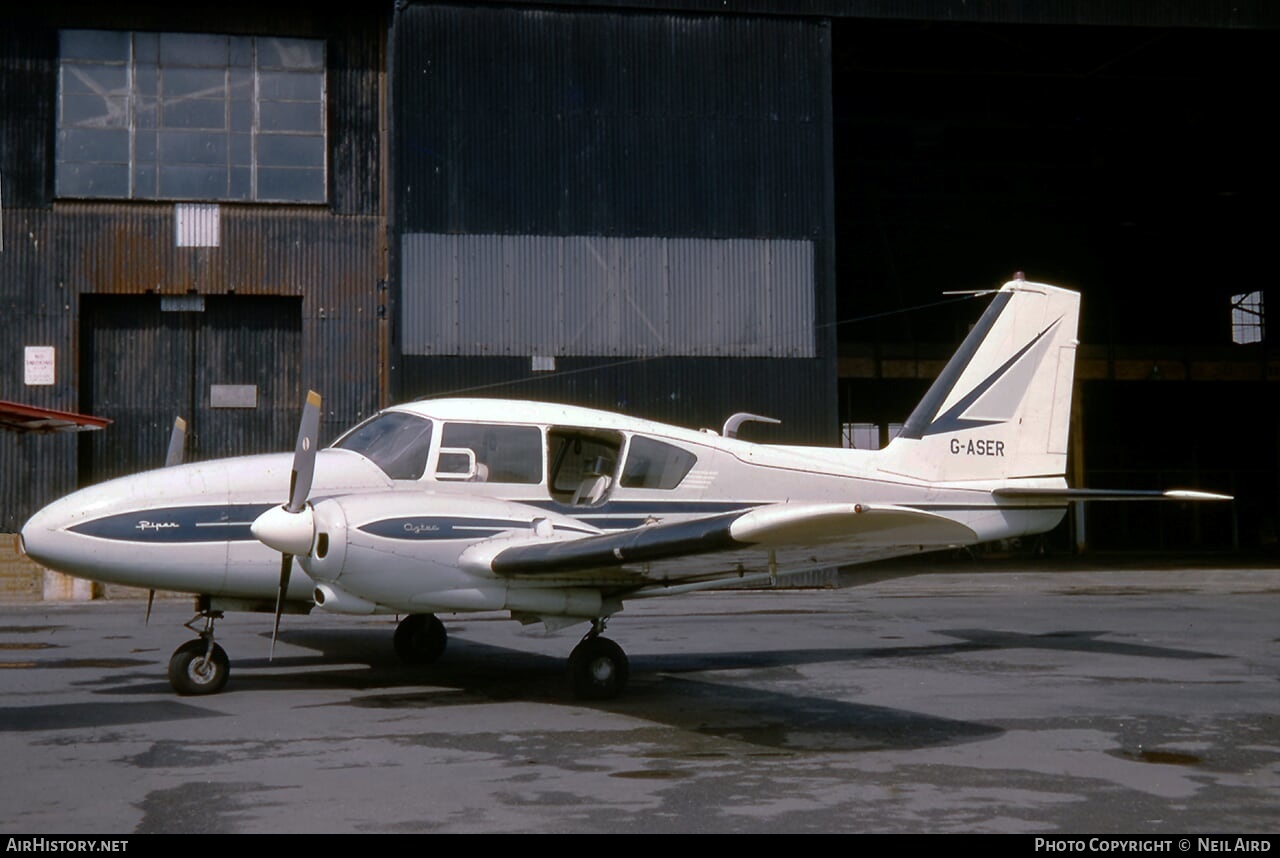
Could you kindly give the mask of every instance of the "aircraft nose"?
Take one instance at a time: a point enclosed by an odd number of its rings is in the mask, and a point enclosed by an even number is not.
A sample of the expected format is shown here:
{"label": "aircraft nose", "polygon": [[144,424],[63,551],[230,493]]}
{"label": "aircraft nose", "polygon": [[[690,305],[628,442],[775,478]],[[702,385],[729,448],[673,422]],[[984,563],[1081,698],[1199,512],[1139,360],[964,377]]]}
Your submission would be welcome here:
{"label": "aircraft nose", "polygon": [[66,531],[77,519],[74,505],[67,503],[72,498],[63,498],[39,510],[23,526],[19,534],[20,546],[23,553],[44,566],[63,572],[73,572],[77,558],[77,541]]}

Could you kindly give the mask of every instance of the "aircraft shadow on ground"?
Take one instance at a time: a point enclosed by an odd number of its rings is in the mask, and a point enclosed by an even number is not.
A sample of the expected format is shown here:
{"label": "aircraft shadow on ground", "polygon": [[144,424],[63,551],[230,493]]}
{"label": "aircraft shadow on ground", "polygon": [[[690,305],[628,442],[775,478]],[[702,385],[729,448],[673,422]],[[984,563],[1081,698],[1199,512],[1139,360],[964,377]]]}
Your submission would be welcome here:
{"label": "aircraft shadow on ground", "polygon": [[[740,651],[641,655],[631,658],[631,683],[622,698],[598,704],[573,700],[566,683],[564,658],[452,637],[444,659],[430,666],[409,666],[399,663],[383,629],[312,629],[282,631],[279,642],[293,652],[279,657],[234,658],[227,692],[308,689],[342,689],[365,693],[326,705],[379,709],[426,709],[507,701],[592,706],[684,730],[783,750],[863,750],[923,747],[986,739],[1003,731],[996,727],[902,710],[760,688],[760,678],[747,675],[708,677],[709,672],[747,672],[835,662],[864,663],[874,660],[956,655],[973,652],[1024,649],[1065,650],[1167,659],[1220,658],[1217,654],[1104,640],[1105,631],[1064,631],[1038,634],[982,629],[937,630],[956,642],[921,646]],[[167,705],[132,711],[96,708],[87,703],[64,707],[24,707],[59,711],[0,711],[0,730],[48,729],[50,724],[118,723],[209,716],[209,710],[170,700]],[[173,693],[158,671],[105,674],[89,682],[99,694],[138,696]],[[315,654],[297,654],[298,647],[312,650]]]}
{"label": "aircraft shadow on ground", "polygon": [[24,732],[87,728],[99,728],[221,716],[219,712],[176,699],[142,701],[51,704],[30,706],[0,707],[0,732]]}

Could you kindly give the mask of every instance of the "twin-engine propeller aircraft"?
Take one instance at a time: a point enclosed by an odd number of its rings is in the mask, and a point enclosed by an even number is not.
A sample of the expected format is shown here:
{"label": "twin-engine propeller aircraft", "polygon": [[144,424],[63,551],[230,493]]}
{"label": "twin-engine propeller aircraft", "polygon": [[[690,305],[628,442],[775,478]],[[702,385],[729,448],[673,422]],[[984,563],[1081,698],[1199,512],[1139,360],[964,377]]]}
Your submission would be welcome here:
{"label": "twin-engine propeller aircraft", "polygon": [[179,647],[170,661],[169,678],[179,694],[215,693],[229,677],[228,657],[213,638],[214,620],[228,610],[275,610],[277,629],[281,613],[318,609],[345,614],[406,613],[393,636],[396,649],[407,662],[431,663],[446,649],[446,631],[436,613],[507,611],[513,619],[558,628],[585,621],[591,628],[568,658],[571,685],[581,698],[610,698],[621,691],[629,673],[624,651],[600,633],[627,600],[681,594],[734,581],[769,581],[785,574],[1040,533],[1056,526],[1070,501],[1146,499],[1207,500],[1226,497],[1198,492],[1127,492],[1069,489],[1064,481],[1079,302],[1076,292],[1017,279],[1005,284],[892,442],[879,451],[760,445],[732,437],[747,414],[731,417],[722,432],[696,431],[589,409],[525,401],[446,399],[419,401],[387,409],[316,451],[320,398],[309,395],[294,454],[262,455],[178,465],[92,486],[51,504],[28,521],[21,535],[27,553],[46,566],[89,579],[198,594],[199,637]]}

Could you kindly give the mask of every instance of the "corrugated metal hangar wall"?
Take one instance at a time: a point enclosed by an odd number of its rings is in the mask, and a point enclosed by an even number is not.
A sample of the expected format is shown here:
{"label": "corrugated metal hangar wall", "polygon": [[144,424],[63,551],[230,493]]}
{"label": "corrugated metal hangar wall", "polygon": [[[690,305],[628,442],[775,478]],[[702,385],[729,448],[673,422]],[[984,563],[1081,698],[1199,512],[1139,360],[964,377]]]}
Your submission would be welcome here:
{"label": "corrugated metal hangar wall", "polygon": [[834,251],[831,211],[830,26],[818,20],[611,11],[409,6],[396,17],[393,58],[396,221],[400,363],[396,388],[401,398],[460,392],[570,401],[688,425],[717,427],[735,410],[782,415],[788,419],[773,437],[835,444],[835,362],[833,329]]}

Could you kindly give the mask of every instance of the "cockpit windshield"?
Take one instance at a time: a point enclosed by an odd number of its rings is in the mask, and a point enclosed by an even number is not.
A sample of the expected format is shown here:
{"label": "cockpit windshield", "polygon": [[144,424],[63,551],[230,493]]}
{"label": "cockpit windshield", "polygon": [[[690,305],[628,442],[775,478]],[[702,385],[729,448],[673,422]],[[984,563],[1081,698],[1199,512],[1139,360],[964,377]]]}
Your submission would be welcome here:
{"label": "cockpit windshield", "polygon": [[432,434],[432,421],[411,414],[391,411],[380,414],[361,424],[336,441],[332,446],[359,453],[372,461],[392,479],[418,480],[425,472]]}

